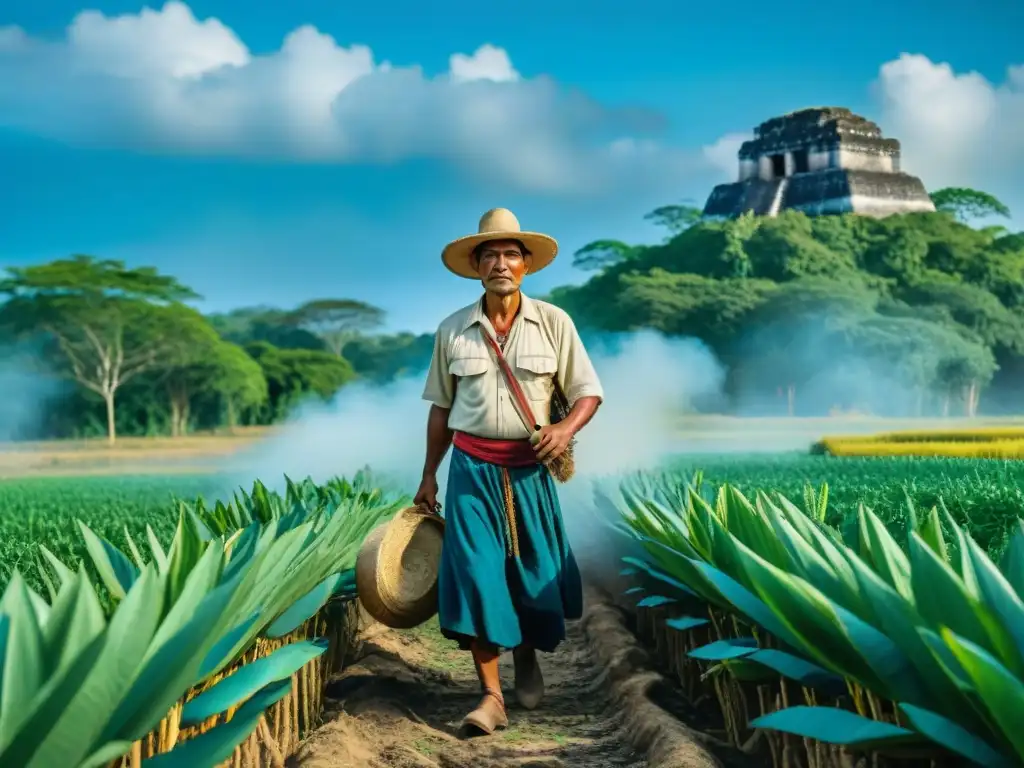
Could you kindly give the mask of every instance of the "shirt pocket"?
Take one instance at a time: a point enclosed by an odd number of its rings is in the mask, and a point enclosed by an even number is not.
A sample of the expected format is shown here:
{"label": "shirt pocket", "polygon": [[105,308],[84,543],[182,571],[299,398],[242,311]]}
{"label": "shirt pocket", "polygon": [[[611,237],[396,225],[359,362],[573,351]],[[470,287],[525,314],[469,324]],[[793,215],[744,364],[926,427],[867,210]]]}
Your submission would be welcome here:
{"label": "shirt pocket", "polygon": [[547,401],[551,398],[554,387],[554,376],[557,372],[557,361],[553,354],[519,354],[516,361],[516,373],[525,394],[532,401]]}
{"label": "shirt pocket", "polygon": [[490,368],[491,362],[488,358],[474,357],[460,357],[449,360],[449,370],[451,374],[461,379],[469,379],[484,375]]}

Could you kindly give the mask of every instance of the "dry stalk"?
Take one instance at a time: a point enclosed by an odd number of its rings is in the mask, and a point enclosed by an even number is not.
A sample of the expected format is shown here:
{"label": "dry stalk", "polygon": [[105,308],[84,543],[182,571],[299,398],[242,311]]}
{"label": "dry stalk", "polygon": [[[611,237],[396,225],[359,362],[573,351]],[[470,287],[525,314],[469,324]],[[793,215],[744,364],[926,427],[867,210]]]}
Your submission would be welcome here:
{"label": "dry stalk", "polygon": [[272,734],[267,723],[265,716],[259,719],[257,728],[261,738],[270,755],[272,768],[285,768],[285,760],[276,739]]}

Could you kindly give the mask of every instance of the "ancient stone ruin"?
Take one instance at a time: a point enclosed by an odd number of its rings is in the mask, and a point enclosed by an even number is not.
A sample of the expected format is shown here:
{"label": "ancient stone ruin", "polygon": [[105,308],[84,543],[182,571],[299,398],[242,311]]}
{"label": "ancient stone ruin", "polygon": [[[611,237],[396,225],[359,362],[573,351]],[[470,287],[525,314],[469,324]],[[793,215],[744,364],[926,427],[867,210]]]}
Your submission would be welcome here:
{"label": "ancient stone ruin", "polygon": [[773,216],[786,209],[799,210],[809,215],[852,213],[874,216],[936,210],[921,180],[900,170],[900,143],[895,139],[885,138],[876,124],[844,108],[824,107],[806,109],[768,120],[755,128],[755,137],[742,145],[739,152],[739,181],[715,186],[705,206],[704,217],[713,219],[730,218],[749,212],[759,215]]}

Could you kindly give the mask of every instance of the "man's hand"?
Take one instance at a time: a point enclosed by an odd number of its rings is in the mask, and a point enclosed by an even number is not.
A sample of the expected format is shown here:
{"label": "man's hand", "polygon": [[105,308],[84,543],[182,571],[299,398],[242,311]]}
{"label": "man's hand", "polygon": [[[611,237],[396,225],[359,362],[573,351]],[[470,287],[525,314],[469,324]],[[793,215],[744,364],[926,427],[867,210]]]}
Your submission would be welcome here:
{"label": "man's hand", "polygon": [[423,506],[433,513],[437,513],[439,508],[437,497],[439,489],[435,474],[424,475],[413,501],[415,505]]}
{"label": "man's hand", "polygon": [[539,438],[533,446],[539,460],[543,463],[556,459],[565,452],[575,433],[563,421],[557,424],[545,426],[539,430]]}

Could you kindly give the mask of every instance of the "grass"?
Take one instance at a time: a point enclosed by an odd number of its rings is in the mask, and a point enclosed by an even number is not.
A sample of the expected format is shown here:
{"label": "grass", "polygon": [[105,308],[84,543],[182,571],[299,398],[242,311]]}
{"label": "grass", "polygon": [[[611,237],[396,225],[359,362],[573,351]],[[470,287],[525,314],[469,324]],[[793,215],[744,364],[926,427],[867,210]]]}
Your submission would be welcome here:
{"label": "grass", "polygon": [[906,523],[908,497],[917,510],[925,511],[943,501],[954,519],[970,533],[981,546],[993,553],[1001,553],[1009,531],[1024,514],[1024,462],[933,457],[841,458],[788,454],[743,457],[735,456],[681,457],[672,463],[670,470],[688,476],[698,469],[703,470],[705,483],[711,486],[730,483],[752,497],[757,489],[775,490],[794,501],[802,500],[805,484],[829,486],[829,523],[838,527],[855,515],[859,504],[869,507],[890,527],[903,528]]}
{"label": "grass", "polygon": [[[904,526],[907,498],[924,511],[943,500],[953,516],[988,551],[998,554],[1015,519],[1024,516],[1024,462],[939,458],[836,458],[793,453],[789,454],[681,456],[670,463],[670,470],[685,478],[699,468],[710,486],[728,482],[751,495],[758,489],[776,490],[796,502],[802,498],[805,484],[829,483],[829,523],[838,526],[855,514],[860,502],[871,508],[890,526]],[[99,535],[120,546],[124,544],[124,528],[144,540],[147,524],[161,541],[169,541],[178,515],[173,498],[222,498],[226,489],[221,479],[207,475],[150,475],[119,477],[37,477],[0,481],[0,589],[5,585],[16,567],[34,584],[38,544],[44,544],[72,567],[84,557],[86,551],[75,521],[83,520]],[[428,638],[435,648],[448,648],[452,645],[429,627],[422,630],[437,636]]]}
{"label": "grass", "polygon": [[435,616],[424,624],[407,631],[421,641],[430,658],[433,667],[447,671],[453,674],[463,673],[474,674],[473,662],[469,654],[460,651],[456,642],[444,637],[441,632],[438,617]]}
{"label": "grass", "polygon": [[219,481],[207,476],[132,476],[118,477],[30,478],[0,482],[0,590],[5,586],[15,568],[19,569],[29,582],[38,589],[43,587],[36,579],[35,559],[39,552],[38,545],[43,544],[72,568],[85,557],[87,550],[75,520],[85,521],[94,532],[119,546],[123,546],[125,527],[137,541],[145,541],[147,525],[162,543],[170,542],[177,519],[177,508],[173,501],[174,497],[190,499],[198,495],[219,496],[223,489]]}

